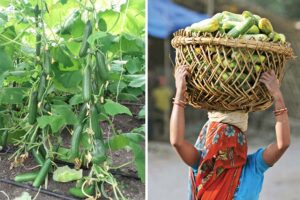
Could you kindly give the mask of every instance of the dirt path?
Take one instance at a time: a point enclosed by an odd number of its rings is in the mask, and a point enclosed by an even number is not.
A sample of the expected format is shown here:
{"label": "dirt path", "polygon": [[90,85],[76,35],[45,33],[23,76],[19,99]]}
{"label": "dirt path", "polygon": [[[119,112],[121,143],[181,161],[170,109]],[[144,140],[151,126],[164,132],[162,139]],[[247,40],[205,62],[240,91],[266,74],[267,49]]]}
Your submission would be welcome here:
{"label": "dirt path", "polygon": [[[180,160],[168,143],[149,142],[149,163],[148,188],[149,200],[165,200],[169,199],[178,200],[182,200],[187,199],[187,178],[188,168]],[[300,175],[299,171],[300,161],[299,157],[300,153],[300,137],[294,137],[292,140],[292,144],[281,160],[266,172],[264,184],[260,197],[261,200],[299,200],[300,192],[299,188],[300,182]],[[249,153],[256,151],[261,146],[266,146],[257,141],[251,142],[250,140]]]}

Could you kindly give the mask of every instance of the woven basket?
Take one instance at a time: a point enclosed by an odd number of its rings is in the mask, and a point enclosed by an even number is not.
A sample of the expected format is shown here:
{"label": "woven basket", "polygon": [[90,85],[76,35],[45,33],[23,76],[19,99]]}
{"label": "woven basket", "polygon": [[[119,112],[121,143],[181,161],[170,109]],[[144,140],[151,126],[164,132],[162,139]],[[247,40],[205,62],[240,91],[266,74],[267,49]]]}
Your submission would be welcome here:
{"label": "woven basket", "polygon": [[227,38],[224,34],[218,33],[214,34],[206,33],[193,33],[180,30],[175,32],[172,41],[172,45],[176,50],[176,63],[175,68],[182,65],[187,65],[191,73],[191,77],[187,81],[187,101],[192,107],[211,110],[227,111],[242,110],[246,112],[262,110],[266,109],[271,106],[273,100],[267,89],[259,80],[260,74],[264,71],[273,69],[281,84],[285,71],[285,62],[289,59],[293,57],[293,51],[288,43],[284,45],[277,43],[252,40],[236,39]]}

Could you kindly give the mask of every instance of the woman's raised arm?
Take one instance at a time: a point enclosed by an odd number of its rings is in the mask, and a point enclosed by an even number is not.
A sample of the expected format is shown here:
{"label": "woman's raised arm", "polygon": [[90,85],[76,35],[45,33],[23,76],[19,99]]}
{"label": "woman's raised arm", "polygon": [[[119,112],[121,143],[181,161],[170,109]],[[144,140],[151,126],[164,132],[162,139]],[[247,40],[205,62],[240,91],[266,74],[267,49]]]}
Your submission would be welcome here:
{"label": "woman's raised arm", "polygon": [[187,70],[186,66],[181,66],[176,69],[175,74],[176,90],[176,94],[174,99],[172,112],[170,122],[170,141],[172,145],[175,149],[181,158],[186,164],[190,166],[194,166],[198,161],[200,159],[200,155],[195,147],[184,138],[185,130],[185,121],[184,104],[182,103],[184,100],[184,95],[186,88],[186,77],[189,76],[189,72]]}
{"label": "woman's raised arm", "polygon": [[273,96],[275,105],[275,114],[276,122],[275,126],[276,136],[276,141],[270,144],[265,150],[263,156],[263,158],[267,164],[271,166],[277,162],[289,146],[290,144],[290,129],[288,116],[283,97],[279,88],[279,85],[274,72],[272,69],[272,71],[263,73],[260,79],[261,82],[265,84],[269,91],[272,96]]}

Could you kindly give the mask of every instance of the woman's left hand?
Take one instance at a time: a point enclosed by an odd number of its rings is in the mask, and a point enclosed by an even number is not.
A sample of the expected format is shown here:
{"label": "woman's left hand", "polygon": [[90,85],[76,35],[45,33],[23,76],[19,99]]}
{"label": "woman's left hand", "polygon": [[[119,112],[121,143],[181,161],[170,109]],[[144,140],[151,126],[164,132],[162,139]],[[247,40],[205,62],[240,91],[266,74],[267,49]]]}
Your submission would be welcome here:
{"label": "woman's left hand", "polygon": [[264,83],[270,93],[274,98],[279,94],[281,93],[280,91],[279,82],[277,78],[276,77],[274,70],[269,70],[271,71],[263,72],[259,80],[260,82]]}

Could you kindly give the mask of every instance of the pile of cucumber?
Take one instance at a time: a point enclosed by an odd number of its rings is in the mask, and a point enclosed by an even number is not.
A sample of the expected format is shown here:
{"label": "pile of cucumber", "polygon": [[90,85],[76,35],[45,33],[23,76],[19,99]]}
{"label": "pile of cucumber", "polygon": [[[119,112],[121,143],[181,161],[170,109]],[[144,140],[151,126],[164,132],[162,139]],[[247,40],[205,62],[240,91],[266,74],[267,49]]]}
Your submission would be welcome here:
{"label": "pile of cucumber", "polygon": [[185,30],[198,33],[200,32],[205,33],[205,32],[212,33],[219,32],[225,34],[231,38],[242,38],[248,40],[267,41],[274,42],[278,42],[283,44],[286,42],[286,38],[284,34],[275,32],[271,23],[267,18],[263,18],[248,11],[244,11],[241,15],[226,11],[221,12],[223,13],[217,13],[212,17],[193,24],[185,28]]}

